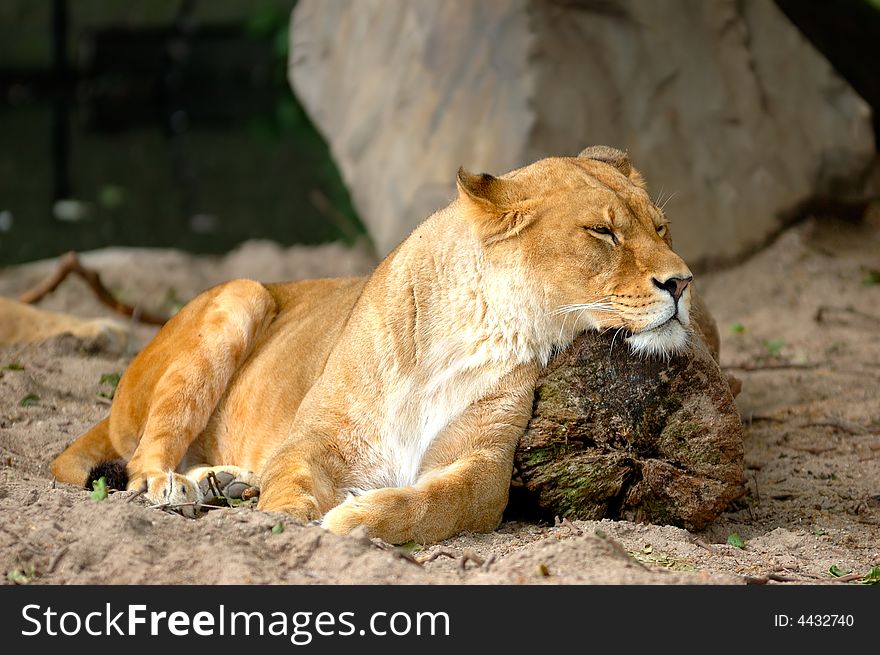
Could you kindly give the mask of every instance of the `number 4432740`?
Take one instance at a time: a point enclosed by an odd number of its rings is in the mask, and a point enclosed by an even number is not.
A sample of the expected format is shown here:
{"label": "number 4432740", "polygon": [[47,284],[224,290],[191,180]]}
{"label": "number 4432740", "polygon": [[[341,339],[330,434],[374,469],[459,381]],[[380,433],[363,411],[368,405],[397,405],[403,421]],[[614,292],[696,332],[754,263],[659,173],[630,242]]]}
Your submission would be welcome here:
{"label": "number 4432740", "polygon": [[806,615],[792,616],[777,613],[774,617],[774,627],[790,627],[794,626],[805,627],[852,627],[854,624],[854,617],[850,614],[810,614]]}

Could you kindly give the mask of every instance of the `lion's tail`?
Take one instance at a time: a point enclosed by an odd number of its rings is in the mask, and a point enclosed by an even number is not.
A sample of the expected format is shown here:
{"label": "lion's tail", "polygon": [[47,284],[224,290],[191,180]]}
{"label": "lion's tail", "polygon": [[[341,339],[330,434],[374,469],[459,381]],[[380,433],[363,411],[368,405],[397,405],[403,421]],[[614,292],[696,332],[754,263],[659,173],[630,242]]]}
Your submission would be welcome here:
{"label": "lion's tail", "polygon": [[108,487],[125,491],[128,480],[126,463],[114,447],[109,436],[109,418],[106,418],[78,438],[59,455],[50,465],[51,472],[57,481],[73,484],[83,485],[88,489],[92,489],[92,482],[103,476]]}

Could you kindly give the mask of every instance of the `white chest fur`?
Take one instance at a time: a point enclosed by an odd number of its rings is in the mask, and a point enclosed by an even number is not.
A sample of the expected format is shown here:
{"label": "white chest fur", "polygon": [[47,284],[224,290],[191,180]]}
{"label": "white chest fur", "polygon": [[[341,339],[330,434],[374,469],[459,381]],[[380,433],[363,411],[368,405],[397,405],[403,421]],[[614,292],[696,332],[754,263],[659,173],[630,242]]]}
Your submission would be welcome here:
{"label": "white chest fur", "polygon": [[520,330],[500,330],[496,324],[472,329],[464,328],[450,332],[451,336],[435,343],[425,355],[418,370],[396,378],[385,394],[377,465],[371,486],[404,486],[414,484],[418,479],[424,456],[438,435],[475,402],[491,393],[501,379],[517,366],[528,361],[541,360],[546,363],[550,347],[545,338],[535,339],[536,334]]}
{"label": "white chest fur", "polygon": [[473,369],[471,358],[462,358],[444,368],[431,371],[426,375],[415,375],[404,378],[399,386],[385,396],[384,423],[381,429],[382,437],[379,448],[381,463],[376,469],[377,479],[370,482],[378,486],[406,486],[416,482],[425,454],[438,435],[473,403],[486,395],[506,372],[496,368],[483,366]]}

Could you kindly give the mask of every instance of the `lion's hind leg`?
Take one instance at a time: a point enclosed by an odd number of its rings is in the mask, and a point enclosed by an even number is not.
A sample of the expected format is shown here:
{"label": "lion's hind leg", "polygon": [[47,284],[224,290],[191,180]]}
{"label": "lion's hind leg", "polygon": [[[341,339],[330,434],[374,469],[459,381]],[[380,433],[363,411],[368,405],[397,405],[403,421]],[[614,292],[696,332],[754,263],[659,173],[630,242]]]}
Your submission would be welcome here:
{"label": "lion's hind leg", "polygon": [[163,371],[150,394],[142,435],[128,463],[129,489],[144,489],[147,498],[157,505],[178,509],[186,515],[194,515],[196,506],[204,497],[197,482],[177,471],[191,445],[204,430],[235,372],[250,354],[258,337],[275,315],[276,305],[268,291],[259,283],[247,280],[237,280],[215,288],[192,309],[165,339],[150,365],[163,367]]}

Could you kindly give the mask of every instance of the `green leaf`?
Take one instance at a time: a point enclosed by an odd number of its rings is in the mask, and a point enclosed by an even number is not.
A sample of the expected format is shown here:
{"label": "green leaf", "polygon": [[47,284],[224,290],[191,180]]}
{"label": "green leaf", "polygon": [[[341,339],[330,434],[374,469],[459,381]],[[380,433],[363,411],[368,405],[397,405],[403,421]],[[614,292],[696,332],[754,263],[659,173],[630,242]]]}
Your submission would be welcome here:
{"label": "green leaf", "polygon": [[825,530],[823,529],[818,529],[814,530],[814,535],[819,536],[823,536],[827,534]]}
{"label": "green leaf", "polygon": [[740,323],[735,323],[730,326],[730,332],[734,334],[741,334],[745,333],[746,329],[744,325]]}
{"label": "green leaf", "polygon": [[738,533],[730,533],[727,538],[727,544],[740,549],[744,549],[744,542]]}
{"label": "green leaf", "polygon": [[6,576],[8,581],[14,584],[28,584],[35,576],[35,569],[31,564],[26,571],[18,568],[9,571]]}
{"label": "green leaf", "polygon": [[100,378],[100,384],[110,384],[115,388],[118,384],[121,377],[119,373],[115,373],[102,374]]}
{"label": "green leaf", "polygon": [[859,582],[863,584],[876,585],[880,584],[880,566],[876,566],[871,569],[866,575],[861,578]]}
{"label": "green leaf", "polygon": [[120,379],[120,373],[113,373],[103,374],[101,375],[99,384],[104,385],[108,385],[112,388],[109,391],[105,390],[100,391],[96,394],[100,397],[103,397],[113,399]]}
{"label": "green leaf", "polygon": [[271,528],[271,532],[274,534],[280,534],[284,532],[284,527],[283,523],[280,522],[276,524]]}
{"label": "green leaf", "polygon": [[29,393],[20,400],[19,405],[23,407],[27,407],[36,405],[40,402],[40,397],[33,393]]}
{"label": "green leaf", "polygon": [[399,546],[399,550],[400,549],[410,554],[414,554],[422,550],[423,546],[413,540],[411,540]]}
{"label": "green leaf", "polygon": [[863,285],[868,286],[872,286],[880,284],[880,270],[870,269],[866,274],[862,281]]}
{"label": "green leaf", "polygon": [[773,340],[764,340],[764,346],[768,352],[772,355],[778,355],[782,349],[785,345],[784,340],[780,339]]}
{"label": "green leaf", "polygon": [[91,501],[104,501],[108,496],[106,480],[104,476],[103,476],[92,482],[93,490],[90,494]]}
{"label": "green leaf", "polygon": [[26,368],[23,365],[17,362],[12,362],[4,366],[3,365],[3,370],[16,371],[22,371]]}
{"label": "green leaf", "polygon": [[831,565],[829,569],[829,573],[835,577],[841,577],[849,574],[852,571],[845,571],[841,569],[835,565]]}

